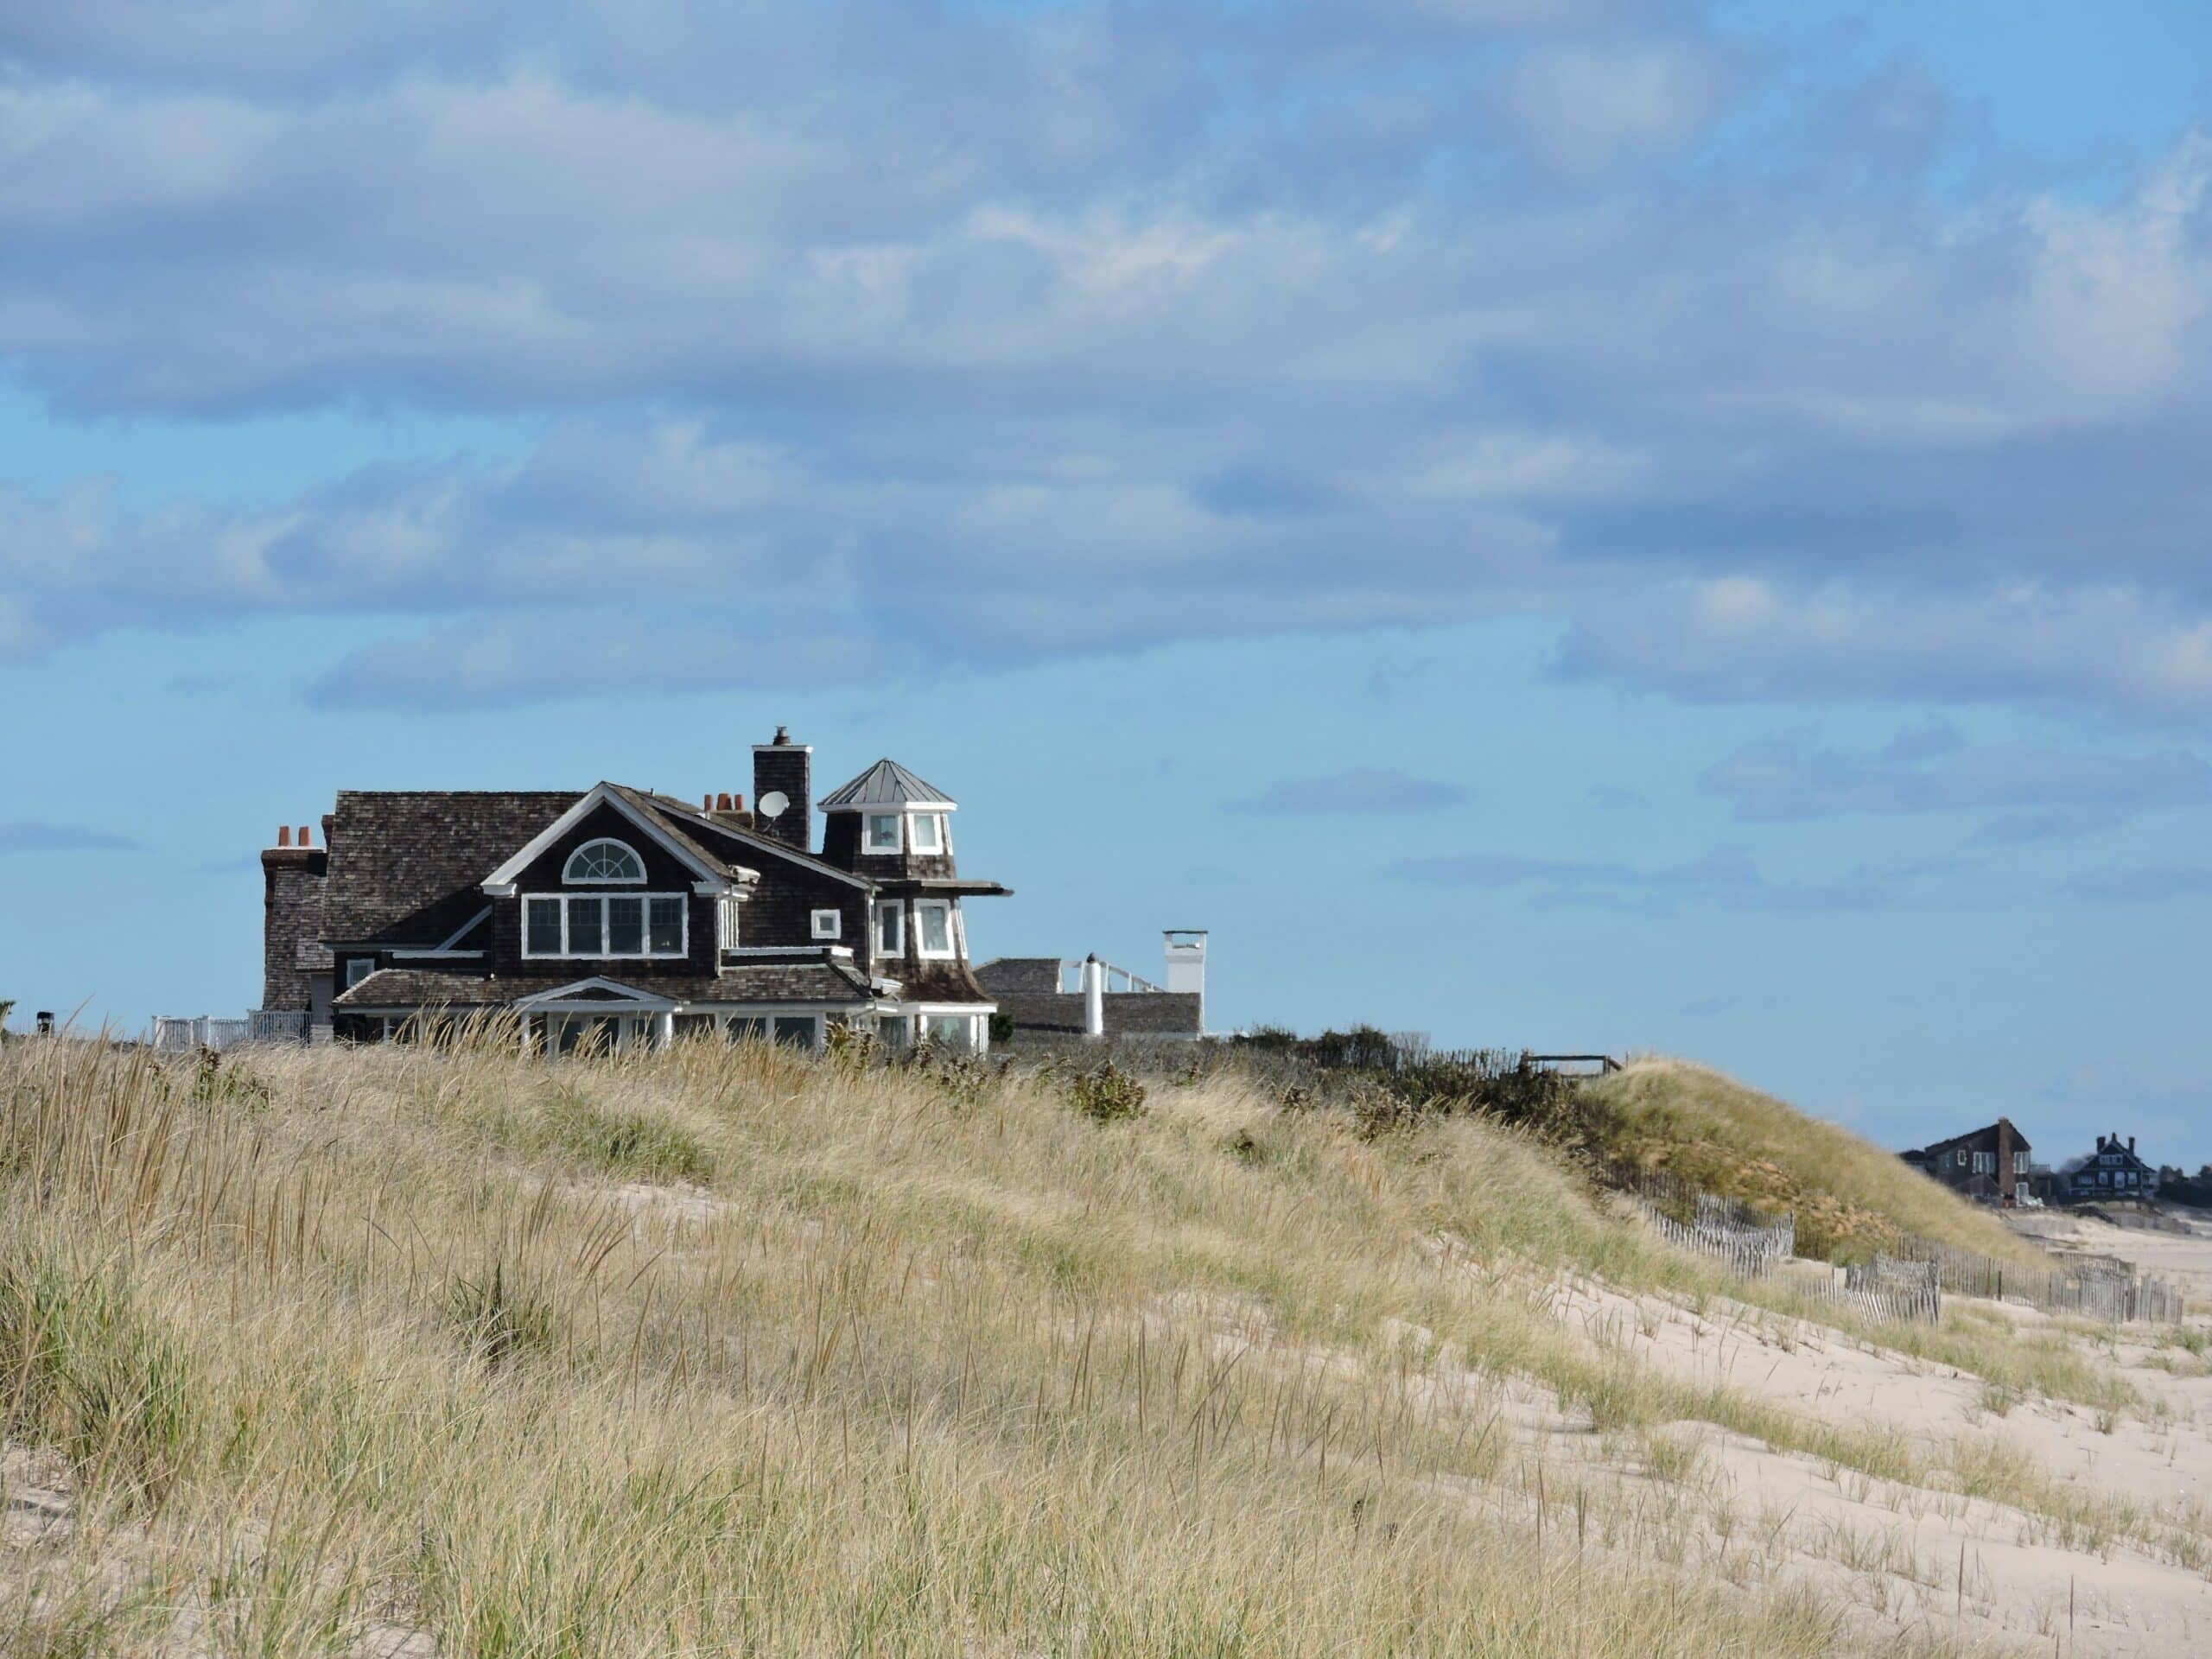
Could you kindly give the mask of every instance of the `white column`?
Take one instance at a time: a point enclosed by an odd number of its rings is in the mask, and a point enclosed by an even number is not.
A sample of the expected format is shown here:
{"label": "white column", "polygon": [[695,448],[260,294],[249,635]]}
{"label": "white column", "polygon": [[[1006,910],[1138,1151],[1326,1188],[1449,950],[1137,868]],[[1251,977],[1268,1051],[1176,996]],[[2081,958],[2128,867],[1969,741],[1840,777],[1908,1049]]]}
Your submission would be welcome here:
{"label": "white column", "polygon": [[1093,953],[1087,957],[1083,965],[1081,981],[1084,1007],[1084,1031],[1087,1038],[1098,1039],[1104,1035],[1104,969],[1098,957]]}
{"label": "white column", "polygon": [[667,1011],[658,1016],[659,1034],[658,1046],[664,1050],[672,1046],[674,1037],[674,1011]]}

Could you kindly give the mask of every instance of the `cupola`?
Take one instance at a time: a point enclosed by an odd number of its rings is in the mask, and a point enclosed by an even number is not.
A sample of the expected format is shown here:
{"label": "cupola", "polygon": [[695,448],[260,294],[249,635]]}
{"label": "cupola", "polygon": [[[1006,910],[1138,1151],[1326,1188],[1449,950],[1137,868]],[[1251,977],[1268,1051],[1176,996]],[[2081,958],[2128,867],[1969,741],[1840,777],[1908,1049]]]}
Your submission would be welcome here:
{"label": "cupola", "polygon": [[845,868],[876,876],[920,875],[950,877],[955,874],[950,815],[958,808],[955,800],[896,761],[886,757],[821,800],[819,805],[825,817],[824,857]]}

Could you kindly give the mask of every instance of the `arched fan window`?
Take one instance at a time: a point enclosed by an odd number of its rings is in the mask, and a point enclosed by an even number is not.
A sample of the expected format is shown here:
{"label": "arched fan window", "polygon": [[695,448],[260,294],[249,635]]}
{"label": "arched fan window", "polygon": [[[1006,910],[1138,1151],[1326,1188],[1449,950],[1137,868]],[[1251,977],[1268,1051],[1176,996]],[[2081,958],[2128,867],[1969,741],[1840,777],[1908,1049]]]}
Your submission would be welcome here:
{"label": "arched fan window", "polygon": [[612,839],[601,839],[586,843],[571,855],[565,866],[563,880],[572,884],[643,884],[646,877],[640,856],[626,844]]}

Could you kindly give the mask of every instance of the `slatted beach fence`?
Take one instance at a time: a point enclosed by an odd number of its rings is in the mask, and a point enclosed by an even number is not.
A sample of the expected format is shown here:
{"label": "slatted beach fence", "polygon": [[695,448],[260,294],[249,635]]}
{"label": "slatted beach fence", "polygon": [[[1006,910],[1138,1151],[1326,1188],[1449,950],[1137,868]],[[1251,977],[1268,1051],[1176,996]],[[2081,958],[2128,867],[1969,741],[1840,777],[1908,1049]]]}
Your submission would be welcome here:
{"label": "slatted beach fence", "polygon": [[[2020,1303],[2044,1311],[2119,1323],[2140,1320],[2178,1322],[2185,1311],[2180,1291],[2113,1258],[2047,1256],[2047,1266],[2030,1268],[1912,1235],[1898,1233],[1866,1263],[1848,1265],[1823,1277],[1792,1275],[1791,1287],[1816,1300],[1853,1306],[1875,1318],[1935,1321],[1944,1293]],[[1763,1278],[1795,1254],[1794,1214],[1769,1215],[1739,1200],[1717,1196],[1669,1172],[1614,1163],[1604,1172],[1605,1184],[1630,1198],[1661,1235],[1679,1247],[1721,1260],[1739,1277]]]}
{"label": "slatted beach fence", "polygon": [[1630,1179],[1620,1182],[1655,1230],[1675,1246],[1718,1259],[1740,1278],[1764,1277],[1795,1254],[1795,1215],[1768,1216],[1738,1200],[1707,1192],[1663,1173],[1629,1171],[1624,1167],[1616,1173]]}

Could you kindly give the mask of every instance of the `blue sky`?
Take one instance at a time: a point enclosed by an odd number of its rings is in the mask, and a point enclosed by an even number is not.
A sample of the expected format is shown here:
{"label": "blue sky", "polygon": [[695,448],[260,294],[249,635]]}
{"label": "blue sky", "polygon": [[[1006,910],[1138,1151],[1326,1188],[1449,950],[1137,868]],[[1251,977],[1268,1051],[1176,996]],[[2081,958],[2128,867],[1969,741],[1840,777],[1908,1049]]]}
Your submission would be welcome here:
{"label": "blue sky", "polygon": [[2212,20],[2181,3],[1900,6],[1673,0],[1311,0],[1301,5],[518,3],[0,4],[0,995],[136,1027],[152,1013],[241,1010],[258,995],[258,846],[348,786],[747,785],[747,747],[780,721],[815,746],[825,786],[890,752],[960,797],[963,866],[1020,889],[972,925],[983,954],[1099,951],[1144,971],[1165,926],[1211,927],[1217,1022],[1370,1020],[1452,1042],[1694,1054],[1899,1145],[2009,1113],[2055,1158],[2119,1125],[2174,1162],[2212,1160],[2201,938],[2212,914],[2212,566],[2204,555],[2212,429]]}

